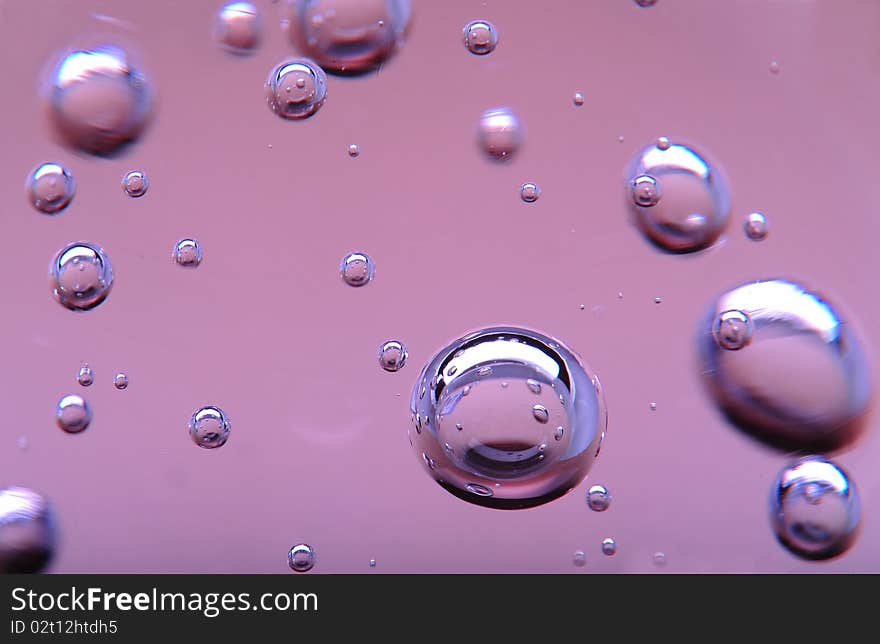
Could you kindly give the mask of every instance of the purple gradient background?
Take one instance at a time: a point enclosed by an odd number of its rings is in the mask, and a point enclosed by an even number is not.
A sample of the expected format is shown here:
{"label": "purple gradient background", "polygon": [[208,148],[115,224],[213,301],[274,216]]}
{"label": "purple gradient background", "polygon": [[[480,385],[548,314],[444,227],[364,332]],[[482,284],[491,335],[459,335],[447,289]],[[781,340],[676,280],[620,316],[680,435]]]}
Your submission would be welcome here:
{"label": "purple gradient background", "polygon": [[[51,572],[287,572],[287,548],[304,540],[319,552],[314,572],[489,572],[880,571],[880,439],[876,427],[836,459],[855,479],[863,501],[863,533],[847,555],[825,564],[799,561],[776,543],[766,515],[770,483],[788,458],[736,432],[716,412],[700,387],[692,345],[696,321],[714,293],[751,278],[786,276],[819,290],[852,314],[877,365],[876,186],[880,84],[880,4],[867,0],[661,0],[649,10],[628,1],[561,2],[416,1],[409,42],[377,73],[355,78],[329,77],[327,104],[302,123],[280,120],[266,108],[262,85],[270,68],[294,51],[279,27],[280,5],[257,0],[266,17],[265,43],[251,58],[229,56],[209,39],[216,1],[8,0],[0,4],[0,51],[4,64],[0,211],[6,248],[0,394],[5,412],[0,438],[0,485],[21,484],[46,493],[58,512],[62,538]],[[421,366],[450,339],[491,323],[523,325],[557,336],[575,348],[603,379],[610,419],[608,438],[590,477],[568,496],[537,509],[509,512],[474,507],[449,495],[427,476],[407,440],[409,392]],[[51,139],[38,96],[41,74],[63,48],[101,34],[134,47],[159,91],[158,117],[140,143],[118,159],[96,160],[72,153]],[[654,250],[629,222],[621,187],[623,169],[636,149],[662,135],[694,142],[721,162],[730,180],[734,213],[724,243],[698,256],[671,256]],[[64,243],[78,238],[103,244],[116,268],[115,290],[101,307],[84,315],[68,312],[51,299],[45,273],[50,259]],[[526,124],[526,143],[512,164],[491,164],[476,149],[473,129],[482,110],[511,105]],[[71,207],[56,217],[41,216],[25,202],[23,180],[34,165],[57,160],[71,167],[79,187]],[[208,402],[226,409],[234,423],[228,445],[212,452],[196,448],[184,429],[190,413]],[[69,392],[83,393],[94,408],[94,424],[82,435],[66,435],[54,425],[54,403]],[[376,280],[365,289],[346,288],[338,278],[338,261],[354,248],[371,253],[377,264]],[[474,57],[462,45],[461,28],[475,17],[492,20],[501,32],[497,51]],[[409,364],[395,375],[379,370],[376,349],[386,338],[401,338],[410,349]],[[193,272],[171,263],[171,246],[184,235],[201,240],[206,260]],[[767,213],[773,229],[765,243],[752,243],[741,232],[742,217],[754,209]],[[152,185],[143,199],[127,199],[119,185],[124,172],[146,170]],[[597,481],[611,488],[614,503],[603,515],[586,509],[584,491]],[[519,202],[518,186],[535,180],[544,192],[534,205]],[[83,360],[95,368],[96,383],[84,391],[74,380]],[[602,556],[600,542],[610,535],[620,544],[616,557]],[[126,392],[110,384],[118,369],[131,377]],[[586,568],[571,565],[577,549],[587,552]],[[111,15],[132,28],[95,19],[91,13]],[[666,552],[667,566],[654,567],[653,552]],[[587,97],[583,108],[571,104],[578,89]],[[360,158],[346,155],[350,143],[360,144]]]}

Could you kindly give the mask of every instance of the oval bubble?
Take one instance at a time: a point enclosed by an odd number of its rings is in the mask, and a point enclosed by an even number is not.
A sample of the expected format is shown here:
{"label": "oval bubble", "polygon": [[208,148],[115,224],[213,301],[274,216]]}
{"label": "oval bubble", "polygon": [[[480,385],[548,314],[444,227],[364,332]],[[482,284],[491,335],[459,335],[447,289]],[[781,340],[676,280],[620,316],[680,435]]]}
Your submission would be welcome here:
{"label": "oval bubble", "polygon": [[14,486],[0,490],[0,574],[21,574],[38,573],[44,570],[53,557],[57,546],[54,514],[48,502],[42,495],[28,488]]}

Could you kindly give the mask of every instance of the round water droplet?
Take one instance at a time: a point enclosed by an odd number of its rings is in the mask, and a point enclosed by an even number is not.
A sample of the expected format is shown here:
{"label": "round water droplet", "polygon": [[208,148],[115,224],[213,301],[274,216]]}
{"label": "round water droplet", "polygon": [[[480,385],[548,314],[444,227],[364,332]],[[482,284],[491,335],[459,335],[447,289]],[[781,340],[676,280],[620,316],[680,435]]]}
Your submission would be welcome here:
{"label": "round water droplet", "polygon": [[263,26],[261,14],[255,5],[249,2],[231,2],[221,7],[215,16],[213,28],[213,39],[222,47],[231,53],[242,54],[248,54],[254,51],[259,45],[262,39]]}
{"label": "round water droplet", "polygon": [[129,196],[133,198],[138,198],[143,196],[147,191],[149,187],[149,182],[148,178],[144,172],[139,170],[133,170],[125,174],[122,181],[122,187],[124,192]]}
{"label": "round water droplet", "polygon": [[[432,421],[422,427],[414,426],[410,436],[417,454],[428,453],[436,465],[429,473],[446,491],[477,505],[506,509],[525,508],[544,504],[566,494],[586,476],[603,442],[607,419],[604,396],[599,382],[570,349],[560,342],[531,330],[509,327],[484,329],[464,336],[441,350],[424,368],[412,391],[411,411],[415,417]],[[557,441],[556,428],[563,423],[567,430]],[[502,381],[511,384],[506,389],[499,386]],[[551,415],[557,422],[547,423]]]}
{"label": "round water droplet", "polygon": [[604,538],[601,545],[601,549],[603,553],[607,556],[612,556],[616,554],[617,550],[617,544],[614,538]]}
{"label": "round water droplet", "polygon": [[498,160],[504,160],[512,158],[522,144],[524,136],[524,130],[519,118],[510,108],[500,107],[487,110],[481,116],[478,126],[478,142],[482,150],[491,158]]}
{"label": "round water droplet", "polygon": [[197,240],[189,238],[178,240],[172,252],[172,258],[174,262],[180,266],[188,268],[197,268],[203,259],[203,253],[201,245]]}
{"label": "round water droplet", "polygon": [[744,223],[744,232],[749,239],[755,241],[760,241],[766,238],[769,231],[769,226],[767,221],[765,215],[759,212],[754,212],[746,216]]}
{"label": "round water droplet", "polygon": [[541,194],[541,188],[536,184],[528,182],[521,185],[520,190],[520,196],[523,202],[530,203],[537,201]]}
{"label": "round water droplet", "polygon": [[718,165],[691,146],[670,142],[658,143],[643,147],[635,156],[626,169],[626,191],[634,221],[646,238],[662,250],[681,253],[701,250],[713,244],[722,234],[729,218],[730,202],[727,182]]}
{"label": "round water droplet", "polygon": [[57,542],[55,516],[47,500],[37,492],[24,487],[8,487],[0,491],[0,574],[29,574],[38,573],[45,569],[55,553]]}
{"label": "round water droplet", "polygon": [[60,399],[56,407],[56,422],[61,429],[68,433],[79,433],[87,429],[92,419],[92,412],[88,402],[79,395],[72,394],[64,396]]}
{"label": "round water droplet", "polygon": [[326,73],[315,62],[304,58],[293,58],[282,62],[271,71],[266,82],[266,90],[267,102],[271,110],[281,117],[288,119],[299,119],[308,117],[316,113],[325,102],[327,93]]}
{"label": "round water droplet", "polygon": [[228,417],[220,408],[213,406],[207,406],[197,409],[192,415],[187,426],[188,430],[193,441],[200,447],[208,449],[218,448],[227,442],[231,428],[231,423]]}
{"label": "round water droplet", "polygon": [[652,558],[655,565],[659,567],[665,566],[667,562],[667,558],[664,552],[655,552]]}
{"label": "round water droplet", "polygon": [[727,350],[740,350],[750,342],[752,333],[752,325],[749,316],[741,311],[723,311],[716,319],[713,328],[713,334],[718,345]]}
{"label": "round water droplet", "polygon": [[585,101],[584,93],[579,92],[574,93],[573,101],[574,105],[579,107],[583,105]]}
{"label": "round water droplet", "polygon": [[118,390],[123,390],[127,388],[129,383],[129,377],[124,373],[117,373],[114,377],[114,387]]}
{"label": "round water droplet", "polygon": [[116,46],[101,45],[90,49],[71,51],[64,56],[54,70],[49,84],[48,95],[49,114],[54,127],[64,142],[77,149],[96,155],[108,155],[117,152],[126,144],[134,141],[141,135],[151,116],[154,101],[152,87],[129,53]]}
{"label": "round water droplet", "polygon": [[603,512],[607,510],[610,505],[612,497],[609,491],[602,485],[597,484],[590,487],[587,493],[586,498],[587,504],[590,509],[597,512]]}
{"label": "round water droplet", "polygon": [[102,303],[110,293],[113,283],[113,272],[109,258],[100,247],[86,242],[76,242],[67,245],[58,252],[50,265],[49,278],[53,296],[61,305],[70,310],[83,311],[93,309]]}
{"label": "round water droplet", "polygon": [[464,28],[464,43],[466,47],[472,54],[483,55],[493,52],[496,47],[498,42],[498,33],[496,27],[490,22],[483,20],[478,20],[468,23]]}
{"label": "round water droplet", "polygon": [[584,567],[586,564],[586,556],[583,550],[578,550],[573,553],[572,560],[573,564],[578,567]]}
{"label": "round water droplet", "polygon": [[[748,433],[772,445],[788,450],[825,451],[841,447],[857,435],[869,405],[871,388],[867,357],[852,325],[845,322],[831,303],[795,282],[783,280],[749,282],[720,295],[711,305],[701,327],[698,344],[704,377],[710,393],[721,408],[733,422]],[[741,350],[729,350],[724,344],[730,342],[726,335],[718,339],[718,320],[726,316],[737,332],[732,334],[734,343],[747,339]]]}
{"label": "round water droplet", "polygon": [[386,371],[391,372],[395,372],[403,368],[405,365],[408,354],[405,346],[402,342],[395,340],[389,340],[382,344],[379,350],[379,362],[381,367]]}
{"label": "round water droplet", "polygon": [[81,385],[85,387],[91,386],[94,381],[94,373],[92,369],[87,364],[82,366],[78,373],[77,378],[77,382]]}
{"label": "round water droplet", "polygon": [[373,279],[375,272],[375,266],[371,257],[364,253],[360,252],[350,252],[342,260],[340,264],[340,273],[344,282],[350,286],[357,287],[361,287],[367,284]]}
{"label": "round water droplet", "polygon": [[353,158],[359,157],[360,152],[359,145],[355,144],[348,145],[348,155]]}
{"label": "round water droplet", "polygon": [[38,211],[47,214],[55,214],[67,207],[75,195],[76,187],[74,179],[69,169],[57,163],[44,163],[33,170],[26,180],[26,192],[28,200]]}
{"label": "round water droplet", "polygon": [[811,456],[799,460],[781,471],[773,485],[770,497],[770,514],[773,527],[778,540],[792,553],[806,559],[819,560],[826,559],[842,554],[851,546],[857,535],[861,517],[859,496],[857,490],[846,473],[835,464],[821,457]]}
{"label": "round water droplet", "polygon": [[314,59],[328,71],[346,74],[364,73],[378,67],[402,45],[411,15],[411,0],[291,0],[287,0],[286,23],[289,37],[298,50]]}
{"label": "round water droplet", "polygon": [[303,573],[312,569],[315,564],[316,556],[314,549],[309,544],[299,544],[292,547],[288,553],[288,563],[291,570],[299,573]]}

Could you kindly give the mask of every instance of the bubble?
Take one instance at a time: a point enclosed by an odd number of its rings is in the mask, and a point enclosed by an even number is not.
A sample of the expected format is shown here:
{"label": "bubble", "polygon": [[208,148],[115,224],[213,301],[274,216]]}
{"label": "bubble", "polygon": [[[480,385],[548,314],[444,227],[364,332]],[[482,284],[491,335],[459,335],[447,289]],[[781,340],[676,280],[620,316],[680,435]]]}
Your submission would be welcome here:
{"label": "bubble", "polygon": [[348,153],[350,157],[355,158],[359,156],[360,152],[359,145],[355,144],[351,144],[348,148]]}
{"label": "bubble", "polygon": [[671,144],[669,138],[664,136],[660,136],[657,140],[656,144],[657,148],[663,151],[668,150]]}
{"label": "bubble", "polygon": [[370,559],[369,564],[371,568],[375,568],[377,564],[376,560],[374,559]]}
{"label": "bubble", "polygon": [[342,260],[340,264],[340,273],[344,282],[350,286],[355,287],[361,287],[367,284],[373,279],[375,271],[375,266],[371,257],[364,253],[355,251],[347,254]]}
{"label": "bubble", "polygon": [[113,283],[113,272],[109,258],[101,248],[93,244],[85,242],[75,242],[67,245],[58,252],[50,265],[49,278],[53,296],[61,305],[70,310],[83,311],[93,309],[102,303],[110,293]]}
{"label": "bubble", "polygon": [[306,118],[316,113],[325,102],[327,91],[326,74],[314,61],[304,58],[292,58],[281,63],[270,72],[266,82],[266,90],[267,102],[271,110],[279,116],[288,119],[297,119]]}
{"label": "bubble", "polygon": [[730,202],[727,181],[718,166],[693,147],[680,143],[664,142],[662,137],[657,143],[643,147],[630,162],[626,171],[626,190],[631,212],[637,226],[648,240],[662,250],[679,253],[698,251],[712,245],[723,233],[730,215]]}
{"label": "bubble", "polygon": [[766,238],[769,231],[769,226],[767,221],[765,215],[759,212],[754,212],[746,216],[744,223],[744,231],[747,237],[753,241],[760,241]]}
{"label": "bubble", "polygon": [[187,426],[192,439],[199,447],[210,449],[221,447],[227,442],[231,428],[231,423],[228,417],[218,406],[205,406],[196,410],[192,415]]}
{"label": "bubble", "polygon": [[395,340],[389,340],[382,344],[379,350],[379,362],[381,367],[386,371],[391,372],[395,372],[403,368],[405,365],[408,354],[405,346],[402,342]]}
{"label": "bubble", "polygon": [[[780,279],[749,282],[722,294],[712,302],[700,328],[698,346],[703,376],[709,392],[721,409],[739,428],[769,444],[787,450],[824,451],[841,447],[857,435],[869,405],[871,388],[869,370],[863,348],[852,324],[846,322],[831,303],[797,283]],[[720,319],[736,332],[719,336]],[[738,350],[730,350],[726,345],[732,342],[745,344]]]}
{"label": "bubble", "polygon": [[79,433],[87,429],[92,419],[92,411],[87,401],[80,396],[75,394],[71,394],[65,396],[60,399],[56,407],[56,421],[59,427],[64,431],[68,433]]}
{"label": "bubble", "polygon": [[608,538],[603,539],[601,546],[602,553],[608,556],[612,556],[616,554],[617,550],[617,544],[614,538]]}
{"label": "bubble", "polygon": [[573,97],[573,101],[574,105],[579,107],[583,105],[585,101],[584,93],[577,91]]}
{"label": "bubble", "polygon": [[24,451],[28,448],[28,440],[26,436],[23,435],[18,437],[16,444],[19,450]]}
{"label": "bubble", "polygon": [[57,546],[55,517],[50,505],[42,495],[28,488],[13,486],[0,490],[0,574],[29,574],[38,573],[44,570],[54,555]]}
{"label": "bubble", "polygon": [[665,553],[659,551],[654,553],[652,558],[655,565],[659,567],[665,566],[667,562],[667,558]]}
{"label": "bubble", "polygon": [[602,485],[597,484],[590,487],[587,493],[586,498],[587,504],[590,509],[596,512],[603,512],[607,510],[610,505],[612,498],[608,490]]}
{"label": "bubble", "polygon": [[138,198],[143,196],[147,191],[149,187],[149,182],[148,178],[144,172],[139,170],[130,171],[123,177],[122,184],[123,191],[129,196],[133,198]]}
{"label": "bubble", "polygon": [[203,253],[201,245],[197,240],[189,238],[184,238],[177,242],[172,252],[172,258],[174,262],[180,266],[188,268],[197,268],[203,259]]}
{"label": "bubble", "polygon": [[769,66],[770,72],[774,74],[778,74],[780,71],[780,64],[777,60],[772,60]]}
{"label": "bubble", "polygon": [[315,564],[316,556],[314,549],[309,544],[299,544],[292,547],[288,553],[288,563],[290,568],[294,571],[299,573],[303,573],[312,569]]}
{"label": "bubble", "polygon": [[44,163],[33,170],[26,180],[26,191],[29,202],[39,211],[45,214],[56,214],[68,206],[75,195],[76,189],[75,181],[70,170],[61,164],[53,163]]}
{"label": "bubble", "polygon": [[[448,492],[471,503],[501,509],[529,508],[546,503],[567,493],[584,479],[597,455],[604,437],[607,423],[604,395],[598,380],[564,343],[534,331],[510,327],[493,327],[470,333],[440,350],[423,369],[412,391],[411,410],[416,421],[410,437],[417,454],[429,454],[435,466],[427,472]],[[567,428],[558,441],[554,435],[560,426]],[[510,382],[509,388],[499,387],[500,382]]]}
{"label": "bubble", "polygon": [[586,555],[582,550],[578,550],[573,553],[572,560],[573,564],[578,567],[584,567],[586,564]]}
{"label": "bubble", "polygon": [[483,55],[493,52],[496,47],[498,42],[498,33],[496,27],[490,22],[483,20],[478,20],[468,23],[464,28],[464,43],[466,47],[472,54]]}
{"label": "bubble", "polygon": [[286,22],[289,37],[298,50],[317,61],[326,71],[348,74],[356,74],[369,71],[378,67],[402,46],[411,16],[411,0],[287,0]]}
{"label": "bubble", "polygon": [[500,107],[487,110],[481,115],[478,126],[478,142],[482,150],[491,158],[498,160],[504,160],[512,158],[522,144],[524,136],[523,128],[519,118],[510,108]]}
{"label": "bubble", "polygon": [[94,381],[94,373],[92,369],[87,364],[82,366],[78,373],[77,378],[77,382],[81,385],[85,387],[91,386]]}
{"label": "bubble", "polygon": [[561,440],[564,436],[564,427],[560,426],[558,426],[554,432],[553,438],[558,441]]}
{"label": "bubble", "polygon": [[770,496],[770,513],[772,526],[780,543],[797,556],[812,560],[828,559],[843,553],[851,546],[858,534],[860,522],[860,499],[857,491],[846,472],[832,462],[817,456],[809,456],[801,459],[783,469],[776,478]]}
{"label": "bubble", "polygon": [[658,296],[654,298],[654,303],[659,305],[660,304],[662,303],[662,298]]}
{"label": "bubble", "polygon": [[652,411],[656,411],[657,407],[657,403],[655,402],[651,402],[649,406],[649,407]]}
{"label": "bubble", "polygon": [[152,86],[129,53],[114,45],[100,45],[93,48],[68,52],[55,68],[49,84],[48,101],[50,120],[63,141],[71,147],[96,155],[109,155],[119,151],[127,144],[136,140],[143,132],[151,116],[154,102]]}
{"label": "bubble", "polygon": [[653,6],[656,4],[657,0],[634,0],[635,2],[639,7],[646,8]]}
{"label": "bubble", "polygon": [[124,373],[119,372],[114,377],[114,387],[118,390],[123,390],[127,388],[129,383],[129,377]]}
{"label": "bubble", "polygon": [[521,185],[520,190],[520,196],[523,202],[530,203],[537,201],[541,194],[541,188],[536,184],[528,182]]}
{"label": "bubble", "polygon": [[262,39],[262,17],[256,6],[248,2],[231,2],[221,7],[215,16],[213,28],[213,39],[222,47],[231,53],[242,54],[249,54],[258,47]]}

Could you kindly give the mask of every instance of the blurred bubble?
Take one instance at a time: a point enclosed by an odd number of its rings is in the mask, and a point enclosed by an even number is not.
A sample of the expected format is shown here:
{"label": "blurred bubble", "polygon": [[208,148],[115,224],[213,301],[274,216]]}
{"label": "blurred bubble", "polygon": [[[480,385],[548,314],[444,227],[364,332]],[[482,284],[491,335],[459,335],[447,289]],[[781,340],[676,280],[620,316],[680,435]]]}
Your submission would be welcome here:
{"label": "blurred bubble", "polygon": [[586,565],[586,556],[583,550],[578,550],[573,553],[572,560],[573,564],[578,567],[582,567]]}
{"label": "blurred bubble", "polygon": [[285,25],[291,40],[298,50],[317,61],[328,72],[358,74],[374,69],[391,56],[403,43],[411,15],[411,0],[286,0]]}
{"label": "blurred bubble", "polygon": [[299,544],[292,547],[288,553],[288,563],[290,568],[295,572],[302,573],[309,571],[315,565],[316,557],[314,549],[309,544]]}
{"label": "blurred bubble", "polygon": [[818,560],[832,558],[845,552],[854,542],[858,532],[861,517],[859,495],[848,475],[838,466],[822,457],[810,456],[801,459],[781,471],[774,482],[770,497],[770,512],[772,525],[778,540],[792,553],[805,559]]}
{"label": "blurred bubble", "polygon": [[85,387],[92,386],[94,379],[94,374],[92,369],[87,364],[82,366],[78,373],[77,378],[77,382],[81,385]]}
{"label": "blurred bubble", "polygon": [[777,60],[772,60],[769,67],[771,73],[776,74],[780,73],[780,64]]}
{"label": "blurred bubble", "polygon": [[350,286],[359,287],[366,285],[373,279],[375,271],[375,266],[371,257],[364,253],[360,252],[351,252],[344,257],[340,264],[340,273],[344,282]]}
{"label": "blurred bubble", "polygon": [[634,0],[634,1],[639,7],[646,8],[650,7],[656,4],[657,0]]}
{"label": "blurred bubble", "polygon": [[587,493],[586,498],[587,504],[590,509],[596,512],[604,512],[609,508],[611,501],[611,495],[605,486],[597,484],[590,487]]}
{"label": "blurred bubble", "polygon": [[297,119],[306,118],[316,113],[325,102],[327,93],[327,84],[325,72],[314,62],[305,58],[291,58],[273,68],[266,81],[266,90],[267,102],[271,110],[279,116],[288,119]]}
{"label": "blurred bubble", "polygon": [[541,188],[536,184],[528,182],[521,185],[520,190],[520,196],[522,200],[527,203],[532,203],[538,200],[541,194]]}
{"label": "blurred bubble", "polygon": [[54,514],[47,500],[35,491],[21,487],[8,487],[0,491],[0,574],[21,574],[38,573],[44,570],[54,555],[57,545]]}
{"label": "blurred bubble", "polygon": [[114,387],[118,390],[123,390],[127,388],[129,383],[129,377],[124,373],[117,373],[114,377]]}
{"label": "blurred bubble", "polygon": [[722,234],[729,218],[730,204],[727,182],[718,165],[690,146],[671,142],[662,137],[657,143],[643,147],[628,165],[626,172],[627,199],[635,222],[647,239],[662,250],[680,253],[697,251],[712,245]]}
{"label": "blurred bubble", "polygon": [[722,294],[713,301],[701,326],[698,344],[702,370],[709,391],[719,406],[735,424],[750,434],[772,445],[788,450],[824,451],[841,447],[857,435],[869,405],[871,388],[867,359],[853,326],[845,321],[831,303],[795,282],[777,279],[747,283]]}
{"label": "blurred bubble", "polygon": [[[428,474],[450,493],[472,503],[502,509],[526,508],[544,504],[565,494],[585,478],[602,445],[607,423],[604,395],[598,380],[569,348],[560,341],[527,329],[500,327],[483,329],[460,338],[437,353],[423,369],[415,385],[411,405],[414,422],[410,436],[414,449],[431,460]],[[511,384],[506,388],[497,386],[502,382]]]}
{"label": "blurred bubble", "polygon": [[493,52],[496,47],[498,42],[498,32],[494,25],[490,22],[483,20],[478,20],[468,23],[464,28],[464,43],[466,47],[472,54],[483,55]]}
{"label": "blurred bubble", "polygon": [[601,546],[602,552],[607,556],[612,556],[616,554],[617,550],[617,544],[614,538],[607,538],[603,539]]}
{"label": "blurred bubble", "polygon": [[122,187],[124,192],[129,196],[133,198],[138,198],[146,194],[149,187],[149,179],[143,171],[133,170],[125,174],[122,181]]}
{"label": "blurred bubble", "polygon": [[766,238],[769,231],[769,226],[765,215],[759,212],[753,212],[746,216],[744,223],[744,231],[747,237],[753,241],[760,241]]}
{"label": "blurred bubble", "polygon": [[239,54],[249,54],[258,47],[261,41],[263,28],[261,14],[254,4],[247,2],[231,2],[221,7],[215,16],[213,28],[213,39],[229,52]]}
{"label": "blurred bubble", "polygon": [[117,46],[104,44],[92,48],[71,51],[64,55],[53,71],[48,89],[48,104],[50,119],[61,138],[69,146],[94,155],[108,155],[118,152],[127,144],[136,140],[142,133],[151,117],[154,99],[152,86],[129,53]]}
{"label": "blurred bubble", "polygon": [[405,346],[402,342],[395,340],[390,340],[383,343],[379,350],[379,361],[380,365],[385,371],[392,372],[398,371],[404,367],[408,354]]}
{"label": "blurred bubble", "polygon": [[573,99],[574,106],[581,106],[584,104],[585,100],[584,94],[581,92],[575,92]]}
{"label": "blurred bubble", "polygon": [[64,396],[60,399],[56,407],[56,421],[59,427],[64,431],[68,433],[79,433],[87,429],[92,419],[92,412],[90,407],[86,400],[79,395],[72,394]]}
{"label": "blurred bubble", "polygon": [[75,195],[76,185],[73,177],[69,169],[59,164],[53,163],[44,163],[35,169],[28,177],[26,184],[26,190],[28,201],[39,211],[45,214],[55,214],[67,207]]}
{"label": "blurred bubble", "polygon": [[67,309],[81,311],[93,309],[102,303],[110,293],[113,283],[113,271],[108,257],[100,247],[86,242],[76,242],[67,245],[58,252],[50,265],[49,278],[54,298]]}
{"label": "blurred bubble", "polygon": [[355,144],[351,144],[348,148],[348,153],[350,157],[355,158],[359,156],[360,152],[359,145]]}
{"label": "blurred bubble", "polygon": [[187,426],[192,439],[199,447],[210,449],[221,447],[227,442],[231,428],[231,423],[227,415],[219,408],[215,406],[205,406],[196,410],[192,415]]}
{"label": "blurred bubble", "polygon": [[482,150],[491,158],[498,160],[505,160],[511,158],[521,146],[524,136],[523,128],[518,116],[511,109],[504,107],[486,110],[480,118],[478,126],[478,142]]}
{"label": "blurred bubble", "polygon": [[665,553],[661,552],[655,552],[652,557],[653,561],[656,566],[661,567],[665,566],[667,562],[667,558]]}
{"label": "blurred bubble", "polygon": [[174,262],[180,266],[187,268],[197,268],[203,259],[203,253],[201,245],[197,240],[189,238],[184,238],[177,242],[172,252],[172,258]]}

